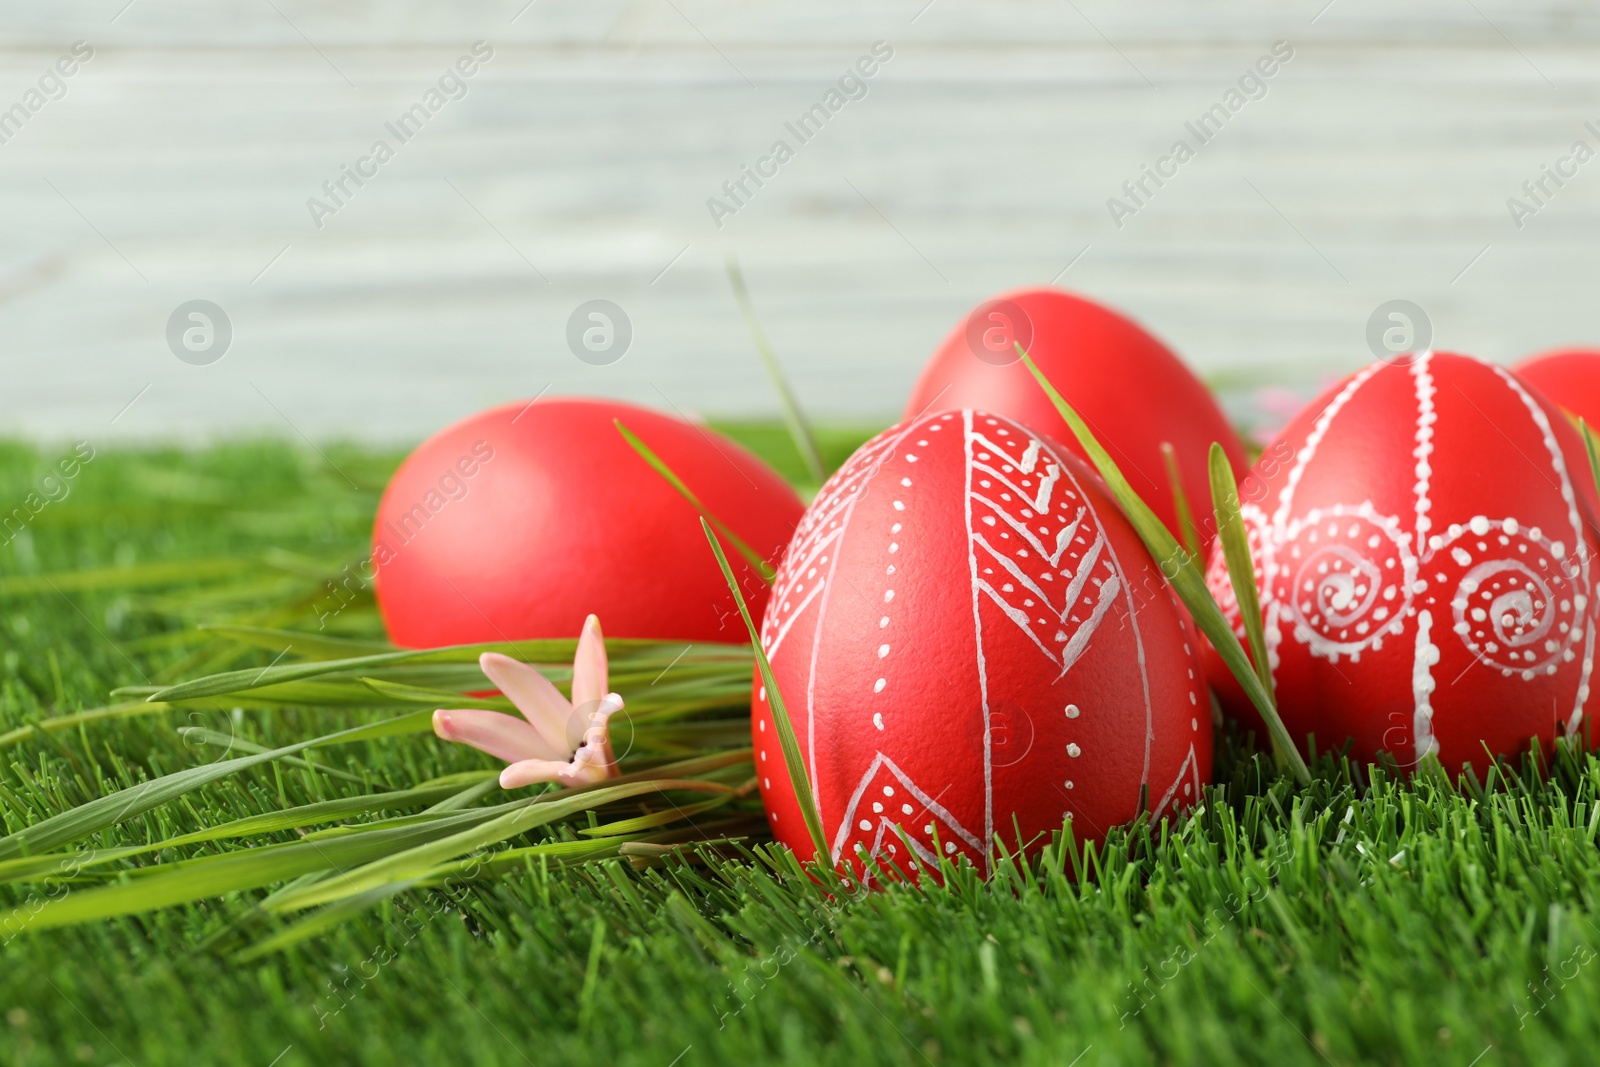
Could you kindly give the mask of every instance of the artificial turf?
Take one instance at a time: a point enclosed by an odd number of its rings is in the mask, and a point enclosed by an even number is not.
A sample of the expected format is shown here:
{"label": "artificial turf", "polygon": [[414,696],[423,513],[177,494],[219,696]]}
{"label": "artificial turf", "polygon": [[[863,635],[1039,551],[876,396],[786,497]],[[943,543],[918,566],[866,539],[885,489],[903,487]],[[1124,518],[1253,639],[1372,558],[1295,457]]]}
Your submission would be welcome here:
{"label": "artificial turf", "polygon": [[[1567,753],[1545,768],[1526,761],[1485,783],[1405,782],[1322,758],[1313,787],[1299,791],[1229,739],[1200,812],[1176,824],[1120,832],[1088,859],[1054,852],[981,883],[967,871],[939,885],[829,898],[765,844],[729,858],[640,869],[618,860],[568,870],[533,864],[486,884],[407,893],[291,949],[242,964],[210,940],[254,893],[62,929],[0,934],[0,1054],[7,1063],[258,1064],[392,1063],[853,1064],[1593,1063],[1600,1055],[1599,760]],[[344,709],[190,712],[88,720],[68,730],[33,729],[35,722],[107,705],[114,686],[164,683],[273,658],[194,634],[195,624],[228,620],[315,629],[317,581],[359,553],[384,480],[399,456],[332,447],[324,455],[272,442],[194,450],[100,450],[0,553],[0,811],[7,833],[121,785],[216,758],[178,728],[198,724],[272,746],[336,729],[369,713]],[[353,746],[312,765],[251,772],[102,833],[95,844],[141,843],[225,819],[491,765],[468,750],[417,736]],[[0,448],[0,510],[17,506],[70,449]],[[780,427],[742,426],[733,431],[798,476]],[[377,635],[371,607],[357,603],[328,622],[350,636]],[[11,905],[59,892],[59,886],[21,884],[0,888]],[[835,463],[861,435],[837,434],[824,441]]]}

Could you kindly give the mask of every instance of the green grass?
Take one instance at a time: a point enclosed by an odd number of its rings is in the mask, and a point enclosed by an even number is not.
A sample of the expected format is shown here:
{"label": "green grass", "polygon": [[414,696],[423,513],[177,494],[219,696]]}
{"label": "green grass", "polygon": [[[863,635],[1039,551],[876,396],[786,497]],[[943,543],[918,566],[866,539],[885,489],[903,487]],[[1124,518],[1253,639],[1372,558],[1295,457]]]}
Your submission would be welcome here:
{"label": "green grass", "polygon": [[[490,883],[404,893],[286,951],[239,963],[224,935],[260,892],[0,940],[0,1056],[6,1063],[261,1064],[389,1063],[890,1064],[1591,1063],[1600,1044],[1600,852],[1600,760],[1566,755],[1544,774],[1529,766],[1459,789],[1428,779],[1405,784],[1318,760],[1313,786],[1302,791],[1229,739],[1202,813],[1175,826],[1122,831],[1089,858],[1053,853],[983,884],[963,872],[942,886],[831,900],[765,844],[726,858],[637,869],[621,859],[572,869],[531,861]],[[29,724],[105,705],[113,687],[159,684],[272,661],[272,653],[194,634],[193,624],[224,619],[314,630],[316,578],[359,556],[379,491],[398,457],[332,448],[330,460],[283,445],[259,442],[198,451],[101,452],[0,556],[0,731],[23,730],[0,754],[0,816],[8,833],[124,784],[216,758],[177,730],[198,725],[272,747],[379,717],[378,711],[286,705],[170,712],[29,732]],[[493,766],[478,754],[419,735],[322,751],[312,765],[252,770],[100,834],[96,845],[139,844],[244,816]],[[58,454],[0,448],[0,509],[16,505]],[[801,476],[781,427],[750,426],[736,432]],[[371,605],[358,601],[331,622],[346,637],[377,636]],[[0,889],[12,905],[63,893],[65,887],[28,883]],[[849,452],[849,433],[822,439],[829,463]]]}

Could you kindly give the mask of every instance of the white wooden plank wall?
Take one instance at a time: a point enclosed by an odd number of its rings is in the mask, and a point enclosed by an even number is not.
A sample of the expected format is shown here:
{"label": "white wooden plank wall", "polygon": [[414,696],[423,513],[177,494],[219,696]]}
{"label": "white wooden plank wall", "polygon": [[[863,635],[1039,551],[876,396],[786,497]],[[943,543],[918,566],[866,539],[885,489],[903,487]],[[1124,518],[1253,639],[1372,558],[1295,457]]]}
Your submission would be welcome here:
{"label": "white wooden plank wall", "polygon": [[[95,48],[89,61],[0,148],[0,436],[204,438],[249,432],[409,441],[479,407],[539,391],[604,393],[711,414],[770,413],[775,405],[722,276],[725,252],[741,257],[761,316],[804,401],[819,418],[887,418],[896,413],[921,361],[965,308],[995,290],[1057,278],[1132,312],[1176,346],[1246,414],[1262,383],[1305,388],[1366,358],[1364,323],[1376,304],[1403,296],[1431,313],[1436,343],[1509,360],[1542,346],[1600,338],[1595,266],[1600,224],[1600,161],[1587,164],[1519,231],[1505,202],[1580,138],[1600,148],[1600,8],[1498,0],[1067,3],[972,0],[765,4],[680,0],[506,0],[311,3],[307,0],[71,0],[48,4],[0,4],[0,111],[13,105],[79,39]],[[1212,141],[1119,229],[1105,203],[1281,39],[1295,55]],[[494,57],[319,230],[306,204],[479,39]],[[630,352],[610,367],[580,363],[563,339],[569,313],[592,297],[618,302],[634,323]],[[164,324],[180,302],[212,299],[231,317],[233,344],[220,363],[191,367],[168,351]],[[880,39],[895,50],[866,88],[803,147],[783,129]],[[796,155],[719,229],[705,202],[781,137]]]}

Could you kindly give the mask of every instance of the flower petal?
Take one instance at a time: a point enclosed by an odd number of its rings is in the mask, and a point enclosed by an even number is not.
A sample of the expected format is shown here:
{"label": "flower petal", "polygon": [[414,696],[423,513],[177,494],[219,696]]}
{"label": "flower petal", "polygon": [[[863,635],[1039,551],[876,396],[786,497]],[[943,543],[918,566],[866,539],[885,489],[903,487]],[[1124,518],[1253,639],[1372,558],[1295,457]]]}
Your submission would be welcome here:
{"label": "flower petal", "polygon": [[435,734],[445,740],[467,744],[508,762],[521,761],[536,757],[562,756],[564,752],[554,751],[533,726],[519,718],[493,711],[460,709],[441,709],[434,712],[433,723]]}
{"label": "flower petal", "polygon": [[598,756],[606,778],[617,776],[618,772],[609,734],[609,718],[624,707],[623,699],[617,694],[609,693],[601,700],[599,708],[592,718],[590,728],[585,732],[584,745],[579,750],[576,758],[581,758],[587,752]]}
{"label": "flower petal", "polygon": [[550,682],[534,667],[498,653],[485,653],[480,658],[480,666],[484,673],[521,712],[544,739],[551,756],[564,756],[576,747],[583,725],[574,715],[572,706]]}
{"label": "flower petal", "polygon": [[596,703],[606,694],[608,687],[608,661],[600,624],[597,616],[591,614],[586,620],[576,650],[571,688],[573,706],[581,711],[592,712]]}
{"label": "flower petal", "polygon": [[618,694],[608,694],[602,700],[583,739],[583,744],[569,763],[543,759],[527,759],[508,766],[500,775],[501,788],[512,789],[537,783],[554,781],[568,787],[595,784],[617,776],[618,772],[609,737],[609,717],[624,706]]}
{"label": "flower petal", "polygon": [[605,756],[598,754],[592,754],[588,748],[581,750],[569,766],[556,779],[563,785],[570,787],[595,784],[606,780],[614,776],[613,772],[601,762]]}
{"label": "flower petal", "polygon": [[499,783],[503,789],[515,789],[535,784],[556,781],[573,767],[570,763],[550,760],[530,759],[511,764],[503,770],[500,776]]}

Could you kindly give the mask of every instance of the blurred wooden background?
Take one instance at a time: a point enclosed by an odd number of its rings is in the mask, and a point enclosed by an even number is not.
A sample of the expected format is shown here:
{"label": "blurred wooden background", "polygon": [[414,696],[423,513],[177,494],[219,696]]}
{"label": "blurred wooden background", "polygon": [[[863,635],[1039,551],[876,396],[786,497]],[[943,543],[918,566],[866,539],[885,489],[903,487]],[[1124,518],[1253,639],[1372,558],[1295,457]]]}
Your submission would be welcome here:
{"label": "blurred wooden background", "polygon": [[[1366,360],[1365,321],[1380,302],[1409,298],[1431,314],[1436,344],[1511,360],[1543,346],[1600,338],[1595,283],[1600,161],[1589,163],[1519,231],[1505,202],[1600,121],[1600,10],[1590,4],[1474,0],[1257,2],[942,0],[756,4],[701,0],[501,0],[310,3],[306,0],[69,0],[48,5],[0,5],[0,111],[16,103],[78,39],[96,55],[0,149],[0,434],[45,438],[200,438],[247,432],[411,441],[476,408],[540,391],[605,393],[706,414],[771,413],[774,402],[722,273],[726,253],[741,258],[760,315],[803,400],[819,418],[890,418],[925,356],[968,307],[996,290],[1055,280],[1128,310],[1173,344],[1248,417],[1266,383],[1303,389]],[[1105,203],[1281,39],[1295,57],[1141,212],[1116,228]],[[370,144],[478,39],[494,58],[320,230],[305,202]],[[201,297],[225,308],[234,340],[220,363],[191,367],[167,350],[165,323],[176,305]],[[607,367],[580,363],[564,340],[572,309],[597,297],[623,306],[635,333],[626,357]],[[800,147],[783,130],[880,39],[895,55],[813,141]],[[720,229],[705,202],[783,136],[797,155]]]}

